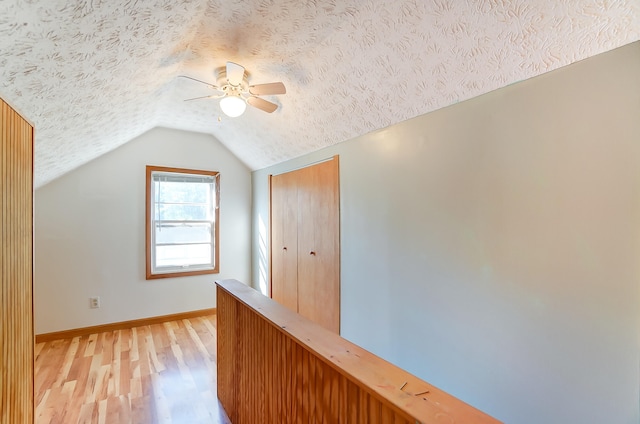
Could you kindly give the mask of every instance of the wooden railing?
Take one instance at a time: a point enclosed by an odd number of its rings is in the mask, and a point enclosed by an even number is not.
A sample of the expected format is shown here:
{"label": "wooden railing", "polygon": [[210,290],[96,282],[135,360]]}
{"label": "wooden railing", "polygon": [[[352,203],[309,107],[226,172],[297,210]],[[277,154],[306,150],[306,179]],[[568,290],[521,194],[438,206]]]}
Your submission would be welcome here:
{"label": "wooden railing", "polygon": [[372,423],[414,424],[419,423],[498,423],[498,421],[444,392],[289,310],[249,287],[235,280],[217,281],[217,345],[218,397],[233,424],[258,423]]}

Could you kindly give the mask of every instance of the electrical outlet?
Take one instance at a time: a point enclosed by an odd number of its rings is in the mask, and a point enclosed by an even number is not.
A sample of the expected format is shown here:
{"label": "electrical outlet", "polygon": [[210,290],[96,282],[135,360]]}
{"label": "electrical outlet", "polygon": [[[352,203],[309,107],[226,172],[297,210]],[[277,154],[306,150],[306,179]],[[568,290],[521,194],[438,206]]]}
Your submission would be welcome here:
{"label": "electrical outlet", "polygon": [[100,297],[90,297],[89,300],[89,304],[90,308],[94,309],[96,308],[100,308],[101,304],[100,299]]}

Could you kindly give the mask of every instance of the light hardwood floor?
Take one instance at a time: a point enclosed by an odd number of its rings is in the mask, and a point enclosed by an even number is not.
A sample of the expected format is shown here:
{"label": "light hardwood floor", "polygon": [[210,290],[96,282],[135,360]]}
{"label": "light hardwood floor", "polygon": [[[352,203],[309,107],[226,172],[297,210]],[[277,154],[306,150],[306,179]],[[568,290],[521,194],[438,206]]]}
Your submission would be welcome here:
{"label": "light hardwood floor", "polygon": [[77,423],[132,424],[170,423],[175,424],[231,424],[218,402],[216,388],[216,315],[140,327],[36,344],[35,351],[35,386],[36,424],[73,424]]}

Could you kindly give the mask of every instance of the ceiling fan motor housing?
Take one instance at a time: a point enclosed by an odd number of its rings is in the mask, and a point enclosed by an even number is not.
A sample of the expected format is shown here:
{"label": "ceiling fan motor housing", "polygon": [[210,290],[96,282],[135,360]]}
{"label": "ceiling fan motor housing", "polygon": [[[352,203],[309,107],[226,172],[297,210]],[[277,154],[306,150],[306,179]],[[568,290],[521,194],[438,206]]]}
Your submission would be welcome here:
{"label": "ceiling fan motor housing", "polygon": [[216,70],[217,79],[216,83],[219,88],[227,95],[233,95],[240,96],[243,94],[249,94],[248,74],[246,70],[243,75],[243,78],[239,85],[235,85],[231,84],[227,77],[226,67],[221,67]]}

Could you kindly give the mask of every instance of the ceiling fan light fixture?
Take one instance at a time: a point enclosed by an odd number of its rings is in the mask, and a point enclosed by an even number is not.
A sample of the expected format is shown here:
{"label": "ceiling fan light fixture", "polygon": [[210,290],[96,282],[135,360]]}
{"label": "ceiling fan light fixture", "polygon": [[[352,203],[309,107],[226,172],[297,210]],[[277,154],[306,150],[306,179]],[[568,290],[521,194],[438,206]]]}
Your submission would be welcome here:
{"label": "ceiling fan light fixture", "polygon": [[244,113],[248,104],[253,107],[268,113],[272,113],[278,109],[278,105],[259,96],[266,95],[277,95],[286,94],[286,88],[282,82],[277,82],[249,85],[245,68],[238,64],[231,62],[227,62],[226,67],[218,68],[217,72],[217,85],[184,75],[180,76],[206,85],[221,94],[215,94],[187,99],[185,101],[214,98],[220,99],[220,107],[223,113],[230,117],[238,117]]}
{"label": "ceiling fan light fixture", "polygon": [[237,117],[241,115],[245,112],[246,108],[246,101],[238,95],[227,95],[220,100],[220,107],[225,115],[232,117]]}

